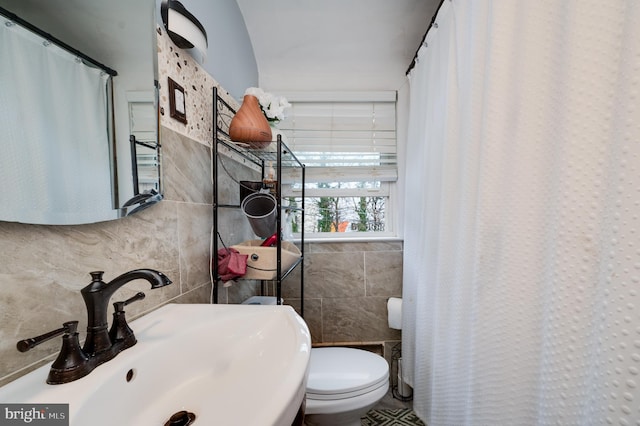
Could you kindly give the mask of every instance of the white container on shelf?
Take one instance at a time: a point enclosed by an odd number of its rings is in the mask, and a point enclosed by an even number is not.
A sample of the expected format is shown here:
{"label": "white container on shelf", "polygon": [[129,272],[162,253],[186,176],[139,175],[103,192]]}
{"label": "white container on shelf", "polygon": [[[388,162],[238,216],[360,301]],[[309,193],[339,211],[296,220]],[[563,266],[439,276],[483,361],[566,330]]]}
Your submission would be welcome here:
{"label": "white container on shelf", "polygon": [[[272,296],[252,296],[242,302],[242,304],[249,305],[277,305],[277,298]],[[285,302],[282,300],[281,298],[282,302]]]}
{"label": "white container on shelf", "polygon": [[[231,247],[236,250],[241,254],[248,255],[247,262],[247,272],[242,278],[247,279],[268,280],[272,280],[276,279],[277,267],[277,247],[261,247],[262,240],[250,240]],[[300,258],[301,253],[297,246],[290,242],[286,241],[282,241],[281,246],[281,270],[283,273],[293,266],[296,261]]]}

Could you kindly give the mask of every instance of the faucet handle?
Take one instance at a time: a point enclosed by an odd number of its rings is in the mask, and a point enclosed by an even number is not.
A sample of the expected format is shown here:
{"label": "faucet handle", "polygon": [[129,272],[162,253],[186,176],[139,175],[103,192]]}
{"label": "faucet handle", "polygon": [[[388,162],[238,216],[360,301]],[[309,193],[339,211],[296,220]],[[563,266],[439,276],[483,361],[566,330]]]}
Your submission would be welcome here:
{"label": "faucet handle", "polygon": [[142,292],[138,292],[136,295],[124,301],[113,302],[114,309],[112,326],[109,332],[109,336],[113,345],[117,342],[122,342],[122,350],[135,345],[137,341],[132,330],[128,325],[125,315],[124,306],[125,306],[136,301],[144,299],[147,296]]}
{"label": "faucet handle", "polygon": [[137,294],[126,300],[113,303],[114,308],[116,312],[123,312],[124,306],[130,305],[129,304],[139,300],[143,300],[146,296],[144,292],[138,292]]}
{"label": "faucet handle", "polygon": [[89,362],[89,357],[85,354],[80,346],[77,329],[78,321],[64,323],[65,332],[62,338],[62,346],[58,355],[52,364],[46,382],[49,384],[61,384],[76,380],[89,374],[95,368]]}
{"label": "faucet handle", "polygon": [[78,321],[64,322],[63,327],[36,337],[22,340],[17,343],[17,349],[21,352],[25,352],[42,343],[63,334],[62,341],[62,346],[57,358],[52,364],[46,381],[50,384],[61,384],[76,380],[88,374],[93,368],[90,364],[87,356],[80,348],[77,329]]}
{"label": "faucet handle", "polygon": [[46,333],[35,337],[26,339],[19,341],[16,345],[18,351],[22,352],[26,352],[38,345],[42,343],[52,339],[63,334],[71,335],[77,332],[78,321],[71,321],[63,323],[63,327]]}

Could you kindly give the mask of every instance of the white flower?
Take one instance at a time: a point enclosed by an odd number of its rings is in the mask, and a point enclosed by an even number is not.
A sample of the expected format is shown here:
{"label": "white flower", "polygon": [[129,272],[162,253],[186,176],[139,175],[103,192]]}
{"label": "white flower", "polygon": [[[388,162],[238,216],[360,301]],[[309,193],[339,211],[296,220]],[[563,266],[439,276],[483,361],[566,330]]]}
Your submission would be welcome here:
{"label": "white flower", "polygon": [[279,121],[285,118],[284,110],[291,107],[291,105],[283,96],[276,96],[270,93],[266,92],[259,88],[252,87],[245,90],[245,95],[251,95],[256,97],[266,118],[270,121]]}
{"label": "white flower", "polygon": [[245,90],[245,96],[248,95],[254,96],[258,98],[260,98],[260,96],[264,94],[264,91],[262,89],[254,87],[251,87]]}

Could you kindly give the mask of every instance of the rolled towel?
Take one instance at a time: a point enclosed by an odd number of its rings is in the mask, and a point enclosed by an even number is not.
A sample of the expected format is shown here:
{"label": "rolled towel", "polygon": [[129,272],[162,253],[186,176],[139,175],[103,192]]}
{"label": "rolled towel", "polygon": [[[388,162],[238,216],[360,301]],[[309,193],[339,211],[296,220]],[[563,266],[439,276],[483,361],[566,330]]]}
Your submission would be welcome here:
{"label": "rolled towel", "polygon": [[241,277],[246,274],[247,262],[248,255],[240,254],[236,249],[230,248],[220,248],[217,253],[218,271],[221,280],[226,283],[227,282],[235,279]]}

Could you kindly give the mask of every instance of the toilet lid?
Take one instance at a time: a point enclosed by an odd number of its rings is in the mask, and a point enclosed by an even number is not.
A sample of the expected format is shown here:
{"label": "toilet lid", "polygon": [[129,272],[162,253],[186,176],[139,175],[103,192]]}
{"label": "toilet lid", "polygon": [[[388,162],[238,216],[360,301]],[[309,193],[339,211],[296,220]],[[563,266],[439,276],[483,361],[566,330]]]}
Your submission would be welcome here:
{"label": "toilet lid", "polygon": [[384,385],[388,380],[388,364],[384,358],[371,352],[359,349],[336,347],[329,347],[325,348],[313,348],[311,353],[307,386],[307,397],[314,399],[336,399],[352,397],[369,392]]}

